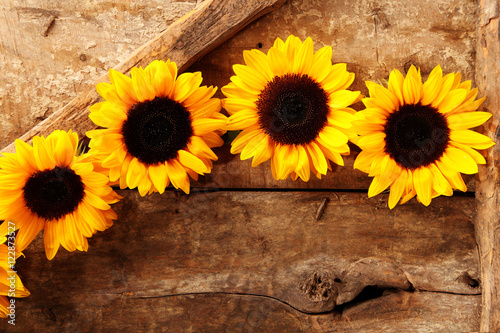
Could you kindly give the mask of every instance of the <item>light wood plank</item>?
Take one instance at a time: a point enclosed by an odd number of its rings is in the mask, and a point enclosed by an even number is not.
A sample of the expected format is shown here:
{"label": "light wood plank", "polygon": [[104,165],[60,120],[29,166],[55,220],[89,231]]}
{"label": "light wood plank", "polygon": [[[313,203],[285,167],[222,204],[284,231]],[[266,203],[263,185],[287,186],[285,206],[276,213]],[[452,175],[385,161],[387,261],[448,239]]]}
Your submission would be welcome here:
{"label": "light wood plank", "polygon": [[487,153],[487,165],[479,170],[479,181],[477,185],[477,213],[475,218],[477,243],[479,247],[483,290],[481,325],[481,331],[500,331],[500,298],[498,292],[500,285],[500,232],[500,220],[498,214],[500,207],[500,194],[498,185],[500,160],[499,120],[500,116],[500,62],[500,16],[499,11],[500,2],[496,0],[480,0],[479,22],[477,33],[476,78],[480,94],[488,96],[482,108],[494,114],[492,118],[484,127],[484,132],[495,141],[496,145],[489,149]]}

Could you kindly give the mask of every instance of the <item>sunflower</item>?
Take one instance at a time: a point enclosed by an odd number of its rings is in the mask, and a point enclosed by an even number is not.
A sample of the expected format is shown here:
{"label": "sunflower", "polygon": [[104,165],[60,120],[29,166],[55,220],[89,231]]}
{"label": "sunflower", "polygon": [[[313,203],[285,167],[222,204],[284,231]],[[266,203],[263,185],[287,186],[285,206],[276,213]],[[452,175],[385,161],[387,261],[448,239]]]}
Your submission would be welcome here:
{"label": "sunflower", "polygon": [[9,249],[6,244],[1,244],[0,247],[0,318],[7,318],[11,312],[9,308],[12,308],[12,304],[6,296],[20,298],[29,296],[30,292],[25,288],[20,278],[14,270],[15,262],[14,258],[11,254],[15,253],[15,260],[22,254],[14,249]]}
{"label": "sunflower", "polygon": [[4,157],[0,159],[0,220],[6,220],[0,226],[0,236],[7,235],[11,225],[15,224],[15,230],[19,230],[16,237],[16,251],[23,251],[40,231],[44,228],[44,241],[47,258],[52,260],[61,245],[69,251],[87,251],[88,247],[87,237],[91,237],[97,230],[102,231],[110,227],[113,219],[118,218],[109,205],[118,201],[119,197],[108,184],[109,180],[105,174],[99,171],[99,163],[89,154],[75,156],[78,144],[78,137],[76,133],[56,130],[46,138],[37,136],[33,137],[33,146],[19,140],[15,141],[16,154],[4,153]]}
{"label": "sunflower", "polygon": [[286,179],[290,174],[295,181],[299,176],[303,181],[309,181],[311,171],[319,178],[331,168],[330,161],[343,166],[342,155],[349,155],[348,141],[354,110],[348,107],[359,99],[360,93],[346,90],[354,80],[354,74],[346,71],[346,64],[332,64],[332,47],[326,46],[314,53],[313,42],[309,37],[303,42],[295,36],[289,36],[285,42],[277,38],[267,55],[258,50],[244,51],[243,56],[246,65],[234,65],[233,69],[236,75],[231,77],[231,82],[221,89],[226,97],[223,101],[223,105],[230,115],[226,130],[242,130],[232,143],[231,154],[241,153],[240,158],[244,160],[253,157],[252,166],[256,166],[270,159],[272,174],[275,179]]}
{"label": "sunflower", "polygon": [[90,117],[94,123],[105,128],[86,132],[90,139],[90,151],[102,161],[102,166],[109,169],[109,177],[112,182],[119,182],[121,188],[138,188],[141,196],[154,192],[163,193],[170,182],[178,188],[189,194],[190,186],[188,175],[197,180],[199,175],[210,172],[212,168],[212,160],[218,160],[211,148],[220,146],[224,143],[220,136],[227,121],[226,117],[220,113],[221,107],[220,99],[212,98],[218,88],[201,86],[202,79],[201,72],[180,74],[177,78],[177,67],[175,63],[155,60],[145,68],[132,68],[130,77],[111,69],[109,73],[111,84],[101,83],[97,85],[97,91],[106,100],[90,107]]}
{"label": "sunflower", "polygon": [[476,100],[478,89],[471,89],[471,81],[462,82],[460,73],[451,73],[444,76],[440,66],[434,67],[426,82],[422,84],[420,71],[412,65],[405,78],[398,70],[393,70],[390,74],[387,88],[372,82],[366,82],[371,97],[362,99],[366,109],[357,113],[352,128],[360,135],[357,144],[363,150],[357,157],[354,167],[374,177],[368,192],[369,197],[375,196],[390,186],[389,205],[391,209],[399,202],[404,203],[416,195],[419,201],[426,206],[430,204],[432,198],[441,195],[451,196],[454,188],[466,192],[466,186],[460,174],[477,174],[479,164],[485,164],[485,158],[474,149],[485,149],[494,145],[492,139],[469,129],[482,124],[491,117],[491,113],[476,111],[485,98]]}

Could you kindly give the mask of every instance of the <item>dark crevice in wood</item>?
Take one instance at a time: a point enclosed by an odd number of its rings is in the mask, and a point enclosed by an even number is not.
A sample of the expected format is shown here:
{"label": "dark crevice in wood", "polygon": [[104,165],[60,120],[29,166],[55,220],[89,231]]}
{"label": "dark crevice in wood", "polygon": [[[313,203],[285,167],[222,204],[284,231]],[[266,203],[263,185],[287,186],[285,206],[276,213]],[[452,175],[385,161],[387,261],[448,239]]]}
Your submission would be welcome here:
{"label": "dark crevice in wood", "polygon": [[419,289],[415,291],[423,292],[434,293],[446,294],[464,296],[476,296],[481,295],[481,292],[473,293],[460,293],[447,291],[429,290],[423,289]]}
{"label": "dark crevice in wood", "polygon": [[[335,307],[334,311],[336,312],[343,313],[345,309],[356,306],[360,304],[383,296],[388,292],[394,292],[399,289],[389,287],[373,286],[366,286],[354,299],[348,302],[342,304]],[[408,292],[412,292],[414,290],[408,290]]]}
{"label": "dark crevice in wood", "polygon": [[331,311],[320,312],[314,313],[303,311],[295,307],[289,303],[278,298],[272,296],[257,294],[246,293],[230,292],[196,292],[192,293],[183,293],[173,294],[154,296],[143,296],[133,297],[131,298],[140,299],[165,298],[173,297],[194,296],[216,295],[239,296],[244,296],[262,298],[269,299],[280,303],[300,313],[305,314],[310,314],[319,315],[324,314],[331,313]]}

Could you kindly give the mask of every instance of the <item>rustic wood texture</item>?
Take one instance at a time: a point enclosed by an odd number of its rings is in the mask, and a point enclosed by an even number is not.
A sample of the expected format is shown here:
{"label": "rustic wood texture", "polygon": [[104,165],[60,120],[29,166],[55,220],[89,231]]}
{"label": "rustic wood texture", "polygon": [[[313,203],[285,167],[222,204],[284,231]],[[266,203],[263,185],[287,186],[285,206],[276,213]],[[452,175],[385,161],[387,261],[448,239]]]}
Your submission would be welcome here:
{"label": "rustic wood texture", "polygon": [[[178,317],[184,316],[185,325],[203,302],[224,302],[223,295],[228,293],[229,308],[241,303],[239,318],[231,321],[234,328],[249,327],[245,320],[255,315],[244,310],[255,306],[260,313],[272,304],[271,318],[281,316],[280,322],[287,322],[287,316],[299,319],[283,332],[297,332],[297,325],[310,326],[319,313],[330,330],[338,321],[354,330],[373,321],[380,321],[396,330],[416,322],[415,330],[439,328],[446,322],[450,332],[475,327],[480,293],[472,217],[474,198],[457,198],[450,204],[436,198],[436,205],[426,208],[416,202],[405,205],[397,212],[386,209],[387,195],[370,204],[365,194],[351,193],[237,191],[233,192],[197,192],[187,196],[171,191],[141,198],[136,191],[122,190],[124,199],[114,206],[120,217],[113,227],[91,238],[89,253],[61,251],[51,262],[46,260],[40,235],[25,252],[27,258],[18,260],[18,272],[33,295],[16,302],[16,329],[24,331],[55,331],[85,326],[91,331],[103,325],[117,329],[138,326],[152,330],[155,320],[147,319],[162,317],[162,327],[176,331]],[[217,317],[212,327],[225,327],[226,312],[212,309],[210,315]],[[381,296],[384,291],[405,290],[389,302],[370,300]],[[372,301],[386,304],[367,312],[361,326],[356,326],[356,320]],[[315,220],[315,212],[325,196],[329,201],[320,220]],[[275,324],[263,321],[262,332]],[[366,286],[377,286],[377,290],[367,291]],[[402,313],[410,316],[402,321]]]}
{"label": "rustic wood texture", "polygon": [[[357,151],[347,158],[345,168],[337,167],[322,180],[311,179],[309,183],[273,180],[267,163],[254,169],[249,163],[229,154],[229,145],[217,149],[219,157],[212,173],[193,183],[193,193],[187,196],[172,190],[142,198],[134,191],[119,191],[124,200],[113,206],[119,217],[113,227],[90,238],[89,253],[60,251],[53,261],[46,261],[41,234],[26,250],[26,258],[20,258],[16,267],[32,296],[16,301],[16,328],[0,320],[0,330],[56,332],[65,331],[158,331],[181,332],[468,332],[479,331],[481,300],[480,270],[472,220],[477,206],[472,195],[435,198],[430,207],[424,207],[415,200],[388,211],[386,193],[370,199],[365,195],[371,179],[351,168]],[[333,62],[344,62],[357,77],[351,89],[366,92],[364,80],[385,80],[393,67],[404,71],[411,63],[420,66],[424,77],[439,63],[445,72],[461,71],[464,79],[474,79],[476,38],[476,2],[467,0],[445,1],[423,0],[403,2],[395,1],[288,0],[281,8],[257,20],[192,65],[186,70],[203,72],[204,84],[221,87],[229,82],[233,64],[243,62],[242,50],[257,48],[267,51],[276,37],[285,38],[292,33],[303,39],[311,35],[317,49],[325,45],[333,46]],[[128,40],[122,43],[126,52],[116,51],[98,55],[96,46],[85,50],[89,61],[106,58],[94,74],[96,79],[109,68],[109,58],[127,62],[131,45],[138,46],[139,30],[132,27],[129,15],[144,13],[143,22],[158,21],[150,4],[141,0],[97,1],[97,7],[111,18],[114,13],[122,21]],[[0,132],[0,139],[10,141],[31,128],[34,120],[45,117],[44,111],[34,102],[31,110],[16,111],[22,104],[11,102],[29,98],[0,79],[0,122],[8,131]],[[37,18],[48,47],[64,36],[62,13],[49,8]],[[7,38],[29,41],[11,25],[0,38],[0,58],[4,50],[19,56],[13,66],[24,67],[20,41],[16,52],[2,46]],[[61,87],[75,94],[93,88],[92,79],[82,84]],[[88,3],[82,16],[88,27],[93,22],[101,22]],[[41,95],[60,86],[36,81],[37,92],[25,95]],[[54,64],[67,60],[63,54],[44,52],[45,57]],[[181,2],[185,13],[195,6],[195,1]],[[105,33],[97,43],[114,43],[114,39]],[[19,115],[31,117],[31,123],[18,120]],[[474,189],[474,177],[467,179],[469,189]],[[67,77],[74,77],[79,71],[67,71]],[[41,34],[39,29],[32,32],[27,29],[22,33]],[[37,0],[33,0],[25,6],[36,7]],[[29,13],[16,7],[13,12]],[[0,32],[4,25],[0,13]]]}
{"label": "rustic wood texture", "polygon": [[132,52],[163,31],[176,20],[196,8],[197,0],[121,0],[117,1],[99,0],[86,1],[74,0],[0,0],[0,97],[0,149],[6,146],[53,113],[63,107],[84,90],[91,86],[112,67],[127,59]]}
{"label": "rustic wood texture", "polygon": [[[237,0],[204,0],[197,8],[176,21],[163,32],[135,51],[125,60],[113,68],[126,74],[134,67],[144,67],[156,59],[170,59],[176,63],[181,71],[185,70],[190,65],[214,48],[229,38],[242,28],[253,20],[279,7],[286,0],[248,0],[244,2]],[[72,129],[78,133],[80,137],[84,136],[86,131],[98,127],[89,119],[87,108],[98,101],[100,97],[95,89],[95,85],[100,82],[110,82],[107,73],[92,84],[88,86],[74,99],[68,104],[45,119],[20,137],[23,141],[29,141],[36,135],[47,135],[57,129],[67,130]],[[5,152],[13,152],[15,148],[13,143],[1,150]]]}
{"label": "rustic wood texture", "polygon": [[479,248],[483,290],[482,303],[481,331],[488,332],[500,331],[500,300],[498,291],[500,287],[500,222],[498,213],[500,208],[499,180],[500,176],[500,149],[499,130],[500,108],[500,23],[500,4],[498,0],[480,0],[480,19],[478,27],[476,78],[480,93],[487,96],[484,106],[485,109],[493,113],[493,119],[484,126],[485,134],[491,137],[496,143],[487,153],[487,166],[480,169],[477,189],[477,212],[475,220],[477,241]]}

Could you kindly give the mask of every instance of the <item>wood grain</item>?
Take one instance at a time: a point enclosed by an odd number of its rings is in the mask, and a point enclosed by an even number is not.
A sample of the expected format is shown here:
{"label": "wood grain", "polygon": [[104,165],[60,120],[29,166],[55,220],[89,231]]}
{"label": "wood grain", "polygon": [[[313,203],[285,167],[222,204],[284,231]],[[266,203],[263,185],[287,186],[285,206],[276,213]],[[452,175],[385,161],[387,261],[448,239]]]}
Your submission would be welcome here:
{"label": "wood grain", "polygon": [[480,22],[478,26],[478,34],[476,64],[476,80],[481,94],[487,96],[483,108],[494,114],[492,118],[484,127],[484,132],[495,141],[496,145],[489,149],[487,153],[487,165],[479,169],[479,181],[476,188],[477,194],[477,212],[475,220],[477,242],[479,247],[482,283],[483,287],[481,326],[481,331],[488,332],[500,331],[500,299],[498,291],[500,287],[500,222],[498,213],[500,209],[500,194],[499,189],[500,169],[500,147],[499,132],[500,110],[500,62],[500,19],[499,8],[500,4],[498,0],[480,0]]}
{"label": "wood grain", "polygon": [[[313,320],[303,314],[330,313],[329,321],[348,320],[331,316],[363,302],[360,298],[376,298],[391,290],[403,290],[412,295],[385,304],[384,311],[367,312],[365,320],[387,319],[397,327],[400,316],[394,316],[391,311],[404,311],[415,314],[410,320],[419,327],[431,324],[430,312],[419,320],[418,313],[423,302],[415,291],[433,293],[442,305],[428,304],[425,311],[442,311],[433,324],[441,327],[443,321],[452,321],[468,312],[471,317],[476,308],[479,294],[477,257],[472,220],[475,199],[455,197],[451,202],[438,197],[431,207],[425,207],[414,201],[391,211],[386,208],[386,194],[372,201],[362,193],[244,191],[196,192],[187,196],[171,191],[142,198],[134,191],[119,191],[125,198],[114,206],[119,218],[113,227],[91,238],[89,253],[60,251],[52,261],[46,261],[41,237],[37,237],[17,264],[17,270],[33,295],[16,301],[16,328],[31,331],[48,331],[78,326],[99,327],[117,322],[117,328],[127,328],[118,321],[146,324],[152,318],[164,317],[166,328],[174,329],[180,312],[189,317],[201,302],[197,294],[210,294],[222,301],[222,294],[254,296],[283,303],[275,309],[282,314],[281,322],[286,322],[288,315]],[[228,324],[237,331],[253,313],[243,311]],[[320,221],[315,220],[316,210],[326,196],[330,199]],[[165,312],[146,314],[145,309],[165,305]],[[474,326],[475,321],[468,317],[467,323],[456,321],[454,329],[467,325]],[[243,309],[250,307],[245,302],[253,299],[241,297],[239,303]],[[366,286],[376,286],[380,294],[367,292]],[[176,295],[184,299],[182,307],[174,300]],[[215,317],[225,318],[224,311],[216,311]],[[451,299],[456,303],[445,308],[444,302]],[[352,320],[347,327],[356,328],[356,320]],[[223,322],[213,322],[214,326],[225,327]]]}
{"label": "wood grain", "polygon": [[[257,18],[281,6],[285,0],[248,0],[244,2],[237,0],[205,0],[195,9],[172,24],[162,33],[138,49],[114,68],[120,72],[127,73],[134,67],[145,66],[155,59],[170,59],[176,62],[182,72],[198,59],[229,38],[246,25]],[[83,137],[85,132],[97,127],[88,117],[88,107],[98,101],[100,97],[95,90],[95,85],[100,82],[109,82],[108,76],[104,75],[93,84],[84,89],[77,97],[61,109],[54,113],[19,138],[24,141],[29,141],[36,135],[47,135],[57,129],[67,130],[72,129]],[[13,142],[2,150],[2,152],[13,152],[15,148]]]}
{"label": "wood grain", "polygon": [[[46,332],[118,332],[142,331],[155,332],[264,332],[276,333],[345,332],[349,333],[378,332],[382,333],[391,332],[397,333],[404,332],[477,332],[480,303],[480,295],[461,295],[421,292],[390,291],[379,297],[350,305],[344,309],[322,314],[308,314],[300,312],[277,300],[261,296],[211,293],[205,294],[177,295],[150,298],[144,297],[123,297],[107,294],[88,294],[78,304],[63,302],[53,303],[54,299],[49,296],[47,300],[49,304],[41,306],[32,312],[34,316],[31,320],[25,322],[25,316],[18,320],[15,328],[9,327],[9,332],[41,331]],[[26,307],[22,306],[17,311],[25,311]],[[0,328],[5,328],[2,322]]]}

